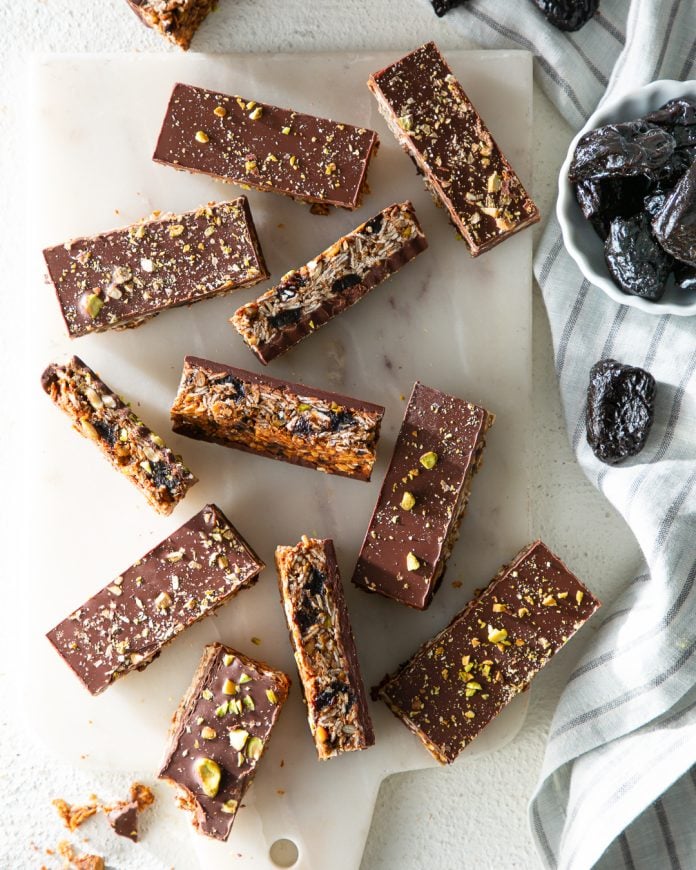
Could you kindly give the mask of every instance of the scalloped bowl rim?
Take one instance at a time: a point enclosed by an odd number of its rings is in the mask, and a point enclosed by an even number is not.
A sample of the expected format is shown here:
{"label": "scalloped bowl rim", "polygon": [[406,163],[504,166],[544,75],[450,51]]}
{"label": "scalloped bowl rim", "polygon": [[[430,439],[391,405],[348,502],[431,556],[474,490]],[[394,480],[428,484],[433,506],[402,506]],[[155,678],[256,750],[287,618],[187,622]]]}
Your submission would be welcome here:
{"label": "scalloped bowl rim", "polygon": [[[617,303],[636,308],[649,314],[661,316],[667,314],[682,316],[696,315],[696,293],[670,288],[661,300],[654,302],[624,293],[615,284],[610,276],[604,260],[601,241],[589,222],[583,216],[567,176],[574,152],[581,137],[587,132],[605,124],[632,120],[658,108],[668,101],[681,96],[696,98],[696,80],[681,81],[669,80],[658,80],[601,104],[590,117],[585,125],[572,140],[559,174],[559,192],[555,211],[561,228],[565,248],[587,280],[601,289]],[[672,300],[690,297],[694,298],[692,302],[687,301],[681,302]],[[593,256],[588,255],[588,247],[592,252]]]}

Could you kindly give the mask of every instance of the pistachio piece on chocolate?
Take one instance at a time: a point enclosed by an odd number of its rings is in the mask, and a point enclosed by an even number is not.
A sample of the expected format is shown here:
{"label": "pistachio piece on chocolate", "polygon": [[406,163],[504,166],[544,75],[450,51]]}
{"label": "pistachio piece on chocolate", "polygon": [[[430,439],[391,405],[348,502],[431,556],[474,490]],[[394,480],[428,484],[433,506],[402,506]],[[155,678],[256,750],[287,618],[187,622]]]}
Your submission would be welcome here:
{"label": "pistachio piece on chocolate", "polygon": [[203,791],[206,796],[213,798],[217,795],[220,786],[221,776],[221,770],[219,765],[212,759],[205,757],[198,757],[194,762],[194,771],[201,785]]}
{"label": "pistachio piece on chocolate", "polygon": [[405,510],[410,511],[414,507],[416,502],[415,498],[412,493],[404,490],[400,504],[401,508]]}
{"label": "pistachio piece on chocolate", "polygon": [[258,760],[262,753],[264,746],[263,740],[258,737],[252,737],[248,742],[246,748],[246,753],[247,757],[254,760]]}
{"label": "pistachio piece on chocolate", "polygon": [[243,729],[234,729],[229,732],[228,736],[230,744],[233,748],[239,751],[243,750],[249,737],[249,732]]}
{"label": "pistachio piece on chocolate", "polygon": [[428,470],[432,470],[436,465],[438,461],[438,455],[433,451],[428,451],[421,456],[419,460],[421,465]]}
{"label": "pistachio piece on chocolate", "polygon": [[413,552],[408,552],[406,559],[406,566],[409,571],[414,572],[419,569],[421,564],[419,560]]}

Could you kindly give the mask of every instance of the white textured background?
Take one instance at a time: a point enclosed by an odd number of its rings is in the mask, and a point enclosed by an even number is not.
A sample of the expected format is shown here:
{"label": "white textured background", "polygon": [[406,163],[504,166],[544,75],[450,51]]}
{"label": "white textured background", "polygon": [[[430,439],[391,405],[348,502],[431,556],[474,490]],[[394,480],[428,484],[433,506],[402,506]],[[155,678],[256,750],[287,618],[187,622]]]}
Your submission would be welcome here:
{"label": "white textured background", "polygon": [[[552,711],[578,650],[571,645],[534,684],[528,718],[519,736],[503,750],[465,765],[395,776],[382,786],[361,870],[461,870],[533,870],[538,866],[527,829],[525,804],[534,787]],[[2,406],[0,432],[4,493],[0,530],[3,554],[11,553],[15,523],[32,524],[40,547],[40,526],[52,518],[43,516],[40,504],[15,512],[21,484],[12,452],[30,421],[22,421],[18,411],[21,399],[12,388],[13,352],[28,325],[18,320],[12,306],[24,291],[22,231],[25,181],[23,113],[27,62],[31,52],[168,51],[164,41],[141,26],[122,0],[0,0],[0,294]],[[539,292],[534,290],[534,408],[537,419],[534,441],[532,501],[535,529],[607,603],[630,576],[639,559],[638,547],[623,523],[581,474],[567,444],[553,367],[549,331]],[[194,42],[194,50],[253,52],[411,48],[434,37],[443,48],[464,47],[444,19],[437,19],[424,0],[220,0],[219,10],[206,21]],[[148,779],[148,773],[133,771],[133,776],[88,773],[68,767],[27,740],[26,724],[12,717],[12,680],[7,672],[22,650],[8,649],[0,629],[0,870],[22,870],[60,864],[43,852],[66,834],[49,802],[55,796],[77,801],[95,792],[107,800],[125,796],[133,777]],[[184,829],[187,817],[173,812],[171,790],[158,785],[159,807],[143,818],[144,842],[135,846],[110,834],[102,820],[87,822],[76,841],[86,836],[114,870],[193,870]],[[533,194],[545,215],[553,208],[557,171],[573,133],[535,87]],[[31,554],[17,553],[11,570],[0,570],[0,619],[9,619],[21,600]],[[41,703],[41,675],[36,673],[36,716],[51,716]],[[114,752],[127,752],[128,734]]]}

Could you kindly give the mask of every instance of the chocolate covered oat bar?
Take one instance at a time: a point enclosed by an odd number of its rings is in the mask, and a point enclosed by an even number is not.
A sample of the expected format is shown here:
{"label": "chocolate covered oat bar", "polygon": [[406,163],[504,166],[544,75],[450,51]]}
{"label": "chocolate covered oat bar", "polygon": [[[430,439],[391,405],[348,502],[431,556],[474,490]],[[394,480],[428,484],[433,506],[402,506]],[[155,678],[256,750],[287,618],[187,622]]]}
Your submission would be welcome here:
{"label": "chocolate covered oat bar", "polygon": [[378,136],[373,131],[252,100],[179,83],[174,87],[153,157],[155,161],[177,169],[206,174],[220,180],[285,195],[323,207],[334,206],[353,210],[359,206],[366,187],[368,165],[378,146]]}
{"label": "chocolate covered oat bar", "polygon": [[344,752],[364,749],[374,744],[374,734],[334,548],[332,540],[311,539],[304,536],[296,546],[277,546],[275,555],[282,601],[307,708],[308,720],[319,758],[324,760]]}
{"label": "chocolate covered oat bar", "polygon": [[331,473],[369,481],[376,456],[376,449],[384,408],[364,401],[194,357],[188,356],[185,360],[181,382],[171,412],[174,431],[192,438],[211,442]]}
{"label": "chocolate covered oat bar", "polygon": [[373,288],[388,278],[427,247],[427,241],[409,201],[389,206],[342,238],[305,265],[284,275],[280,282],[257,299],[239,308],[231,319],[235,328],[262,363],[266,364],[292,347],[341,312],[361,299]]}
{"label": "chocolate covered oat bar", "polygon": [[215,7],[217,0],[127,0],[128,4],[145,25],[154,29],[171,42],[183,49],[187,50],[196,31],[211,10]]}
{"label": "chocolate covered oat bar", "polygon": [[158,513],[169,515],[197,479],[176,455],[136,415],[79,357],[75,356],[66,365],[52,364],[43,372],[41,382],[44,390],[54,403],[72,419],[74,429],[97,445],[110,463],[136,486]]}
{"label": "chocolate covered oat bar", "polygon": [[48,633],[47,638],[91,694],[100,694],[117,679],[135,670],[142,670],[158,656],[163,648],[182,631],[230,600],[242,589],[248,588],[256,582],[264,564],[217,506],[208,505],[107,585]]}
{"label": "chocolate covered oat bar", "polygon": [[526,689],[533,678],[598,609],[600,603],[575,575],[539,540],[521,551],[445,629],[419,649],[395,674],[386,677],[374,691],[421,741],[429,752],[441,763],[451,763],[514,696]]}
{"label": "chocolate covered oat bar", "polygon": [[352,580],[357,586],[419,609],[427,608],[443,576],[448,558],[458,537],[460,525],[467,506],[473,477],[482,461],[486,433],[495,416],[481,407],[416,382],[411,395],[393,453],[358,559]]}
{"label": "chocolate covered oat bar", "polygon": [[43,250],[44,257],[70,337],[74,338],[93,332],[134,327],[167,309],[187,305],[256,284],[269,277],[246,198],[242,196],[232,201],[206,205],[192,212],[149,219],[125,228],[91,237],[80,238]]}
{"label": "chocolate covered oat bar", "polygon": [[286,675],[217,642],[207,646],[194,678],[174,717],[166,756],[158,776],[176,786],[180,794],[180,805],[194,813],[193,824],[200,833],[218,840],[227,840],[244,796],[257,771],[257,766],[267,746],[273,729],[289,691],[290,681]]}
{"label": "chocolate covered oat bar", "polygon": [[526,227],[539,221],[539,211],[495,141],[434,42],[429,42],[369,78],[368,84],[388,125],[405,151],[414,161],[435,201],[446,209],[452,222],[467,243],[472,256],[478,256]]}

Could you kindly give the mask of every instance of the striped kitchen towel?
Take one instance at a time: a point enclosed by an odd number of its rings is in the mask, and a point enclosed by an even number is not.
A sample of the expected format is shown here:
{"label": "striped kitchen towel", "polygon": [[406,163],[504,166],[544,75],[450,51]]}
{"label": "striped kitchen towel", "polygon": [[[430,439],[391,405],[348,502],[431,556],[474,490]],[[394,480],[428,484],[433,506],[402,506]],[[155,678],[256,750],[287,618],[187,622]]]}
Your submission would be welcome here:
{"label": "striped kitchen towel", "polygon": [[[603,870],[696,869],[696,509],[696,318],[654,317],[615,303],[585,280],[564,249],[558,222],[550,217],[535,256],[535,270],[547,307],[568,434],[584,472],[631,525],[645,557],[645,568],[598,617],[598,628],[562,695],[552,723],[541,778],[530,806],[531,828],[544,866],[561,870],[587,870],[595,865]],[[534,53],[536,78],[567,120],[578,129],[601,100],[659,78],[696,78],[696,0],[601,0],[599,14],[578,33],[564,34],[550,26],[528,0],[471,0],[446,16],[453,29],[485,46],[526,48]],[[593,456],[584,436],[585,396],[591,364],[606,356],[651,370],[658,382],[656,421],[644,452],[615,469],[602,464]]]}

